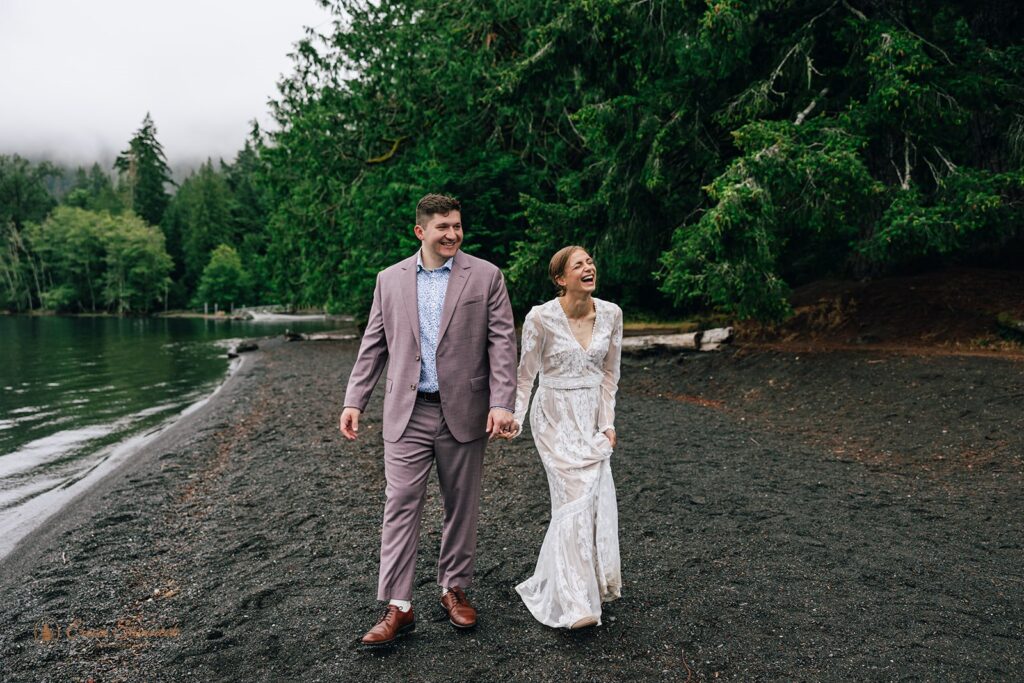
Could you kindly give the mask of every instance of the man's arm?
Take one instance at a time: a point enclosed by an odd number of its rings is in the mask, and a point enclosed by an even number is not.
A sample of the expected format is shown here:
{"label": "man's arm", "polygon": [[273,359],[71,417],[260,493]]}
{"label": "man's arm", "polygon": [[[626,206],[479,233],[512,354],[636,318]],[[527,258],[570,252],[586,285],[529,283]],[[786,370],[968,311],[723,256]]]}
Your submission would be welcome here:
{"label": "man's arm", "polygon": [[358,418],[365,407],[379,378],[388,357],[387,342],[384,330],[381,297],[381,278],[378,273],[369,317],[357,356],[350,375],[344,402],[345,407],[340,417],[339,427],[343,435],[349,439],[355,439],[358,432]]}
{"label": "man's arm", "polygon": [[506,432],[512,427],[516,388],[516,346],[513,313],[502,274],[496,269],[489,289],[488,302],[488,356],[490,372],[490,409],[487,422],[487,430],[492,438]]}

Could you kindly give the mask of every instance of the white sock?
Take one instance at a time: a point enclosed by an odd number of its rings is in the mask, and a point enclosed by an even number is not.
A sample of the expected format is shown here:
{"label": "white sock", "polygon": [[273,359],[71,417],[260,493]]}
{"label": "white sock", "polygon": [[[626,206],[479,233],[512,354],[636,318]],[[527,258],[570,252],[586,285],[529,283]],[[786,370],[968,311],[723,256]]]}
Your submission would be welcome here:
{"label": "white sock", "polygon": [[448,593],[449,592],[449,588],[445,586],[442,586],[442,590],[441,595],[442,597]]}
{"label": "white sock", "polygon": [[402,613],[408,612],[411,608],[411,601],[393,599],[389,601],[389,605],[394,605],[398,607]]}

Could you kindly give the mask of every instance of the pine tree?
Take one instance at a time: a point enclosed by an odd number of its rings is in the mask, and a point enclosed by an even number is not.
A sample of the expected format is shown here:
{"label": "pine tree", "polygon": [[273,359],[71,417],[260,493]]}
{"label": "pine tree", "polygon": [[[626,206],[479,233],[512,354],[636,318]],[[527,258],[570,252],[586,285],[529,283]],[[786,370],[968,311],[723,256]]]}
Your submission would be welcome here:
{"label": "pine tree", "polygon": [[129,208],[151,225],[159,225],[170,199],[166,189],[167,185],[173,183],[163,150],[156,136],[157,132],[151,116],[147,113],[140,128],[130,140],[128,148],[117,157],[114,167],[119,173],[121,189],[124,193]]}

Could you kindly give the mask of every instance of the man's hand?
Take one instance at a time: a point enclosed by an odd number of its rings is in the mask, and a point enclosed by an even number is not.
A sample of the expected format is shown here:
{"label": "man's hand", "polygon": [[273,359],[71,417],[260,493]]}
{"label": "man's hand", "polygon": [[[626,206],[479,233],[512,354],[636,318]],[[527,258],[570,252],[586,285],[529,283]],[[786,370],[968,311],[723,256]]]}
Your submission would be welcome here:
{"label": "man's hand", "polygon": [[345,407],[340,416],[340,421],[339,425],[340,431],[344,437],[350,440],[355,440],[358,435],[360,410],[353,407]]}
{"label": "man's hand", "polygon": [[488,412],[486,430],[489,435],[489,441],[498,438],[508,438],[515,433],[513,429],[515,422],[513,414],[509,411],[501,408],[493,408]]}

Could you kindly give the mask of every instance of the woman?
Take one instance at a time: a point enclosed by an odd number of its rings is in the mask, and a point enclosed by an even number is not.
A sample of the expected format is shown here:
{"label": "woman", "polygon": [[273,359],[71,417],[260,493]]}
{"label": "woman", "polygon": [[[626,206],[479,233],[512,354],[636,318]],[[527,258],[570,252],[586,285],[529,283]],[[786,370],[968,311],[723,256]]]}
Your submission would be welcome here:
{"label": "woman", "polygon": [[530,418],[533,437],[547,475],[553,515],[540,551],[534,575],[515,588],[536,619],[549,626],[574,629],[601,624],[601,605],[621,596],[621,584],[615,492],[609,461],[616,442],[614,411],[620,368],[622,313],[617,305],[592,297],[597,281],[594,261],[581,246],[568,246],[558,251],[550,261],[549,274],[558,291],[558,297],[531,310],[524,321],[515,416],[517,425],[523,425],[536,375],[541,374]]}

